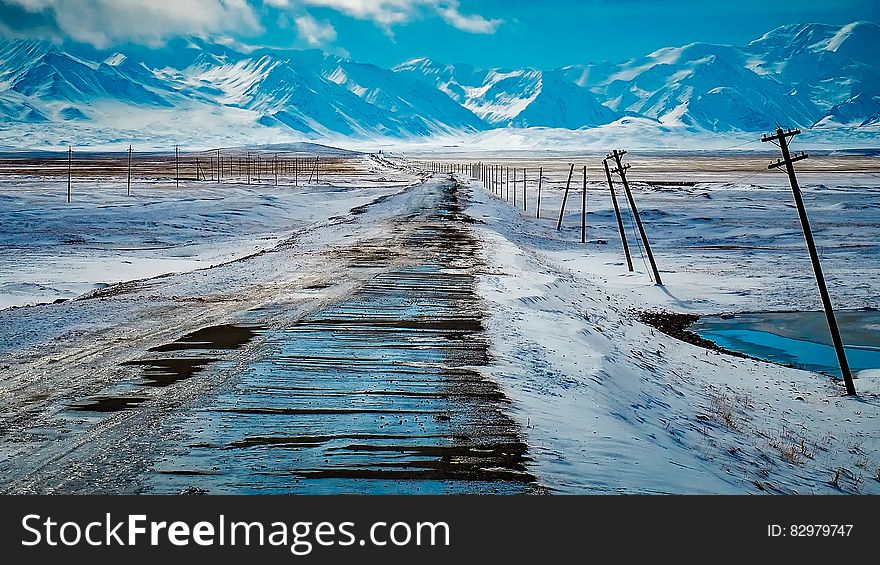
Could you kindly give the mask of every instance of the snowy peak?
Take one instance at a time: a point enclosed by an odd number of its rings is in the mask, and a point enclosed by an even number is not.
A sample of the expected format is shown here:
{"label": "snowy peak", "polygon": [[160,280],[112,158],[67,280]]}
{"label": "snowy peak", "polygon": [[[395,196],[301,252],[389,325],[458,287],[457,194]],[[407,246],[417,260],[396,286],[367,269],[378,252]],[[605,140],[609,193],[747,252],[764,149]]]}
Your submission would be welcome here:
{"label": "snowy peak", "polygon": [[769,60],[778,62],[808,52],[818,55],[824,52],[834,52],[860,62],[871,62],[873,54],[880,46],[880,26],[870,22],[858,21],[840,27],[822,24],[801,24],[782,26],[751,42],[745,49],[749,52],[762,54]]}

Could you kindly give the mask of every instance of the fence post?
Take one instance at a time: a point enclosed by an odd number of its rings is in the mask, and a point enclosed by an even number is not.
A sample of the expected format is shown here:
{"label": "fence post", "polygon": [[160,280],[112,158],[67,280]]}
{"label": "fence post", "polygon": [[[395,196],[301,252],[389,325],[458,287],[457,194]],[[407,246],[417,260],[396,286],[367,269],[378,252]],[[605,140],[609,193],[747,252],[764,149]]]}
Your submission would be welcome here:
{"label": "fence post", "polygon": [[[513,170],[512,199],[512,203],[515,208],[516,204],[516,167],[514,167]],[[509,187],[509,191],[510,189],[512,187]]]}

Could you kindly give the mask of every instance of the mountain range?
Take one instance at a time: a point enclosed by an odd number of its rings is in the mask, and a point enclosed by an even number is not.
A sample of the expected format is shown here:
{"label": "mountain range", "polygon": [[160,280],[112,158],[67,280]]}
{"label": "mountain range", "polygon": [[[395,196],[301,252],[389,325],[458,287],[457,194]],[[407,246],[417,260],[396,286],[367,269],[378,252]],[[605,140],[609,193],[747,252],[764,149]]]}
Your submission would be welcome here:
{"label": "mountain range", "polygon": [[742,47],[698,43],[661,49],[645,56],[620,63],[593,63],[553,69],[479,69],[466,64],[444,64],[421,57],[387,69],[312,50],[242,49],[196,37],[177,38],[158,49],[131,45],[114,52],[37,40],[0,40],[0,145],[21,143],[20,131],[53,133],[56,141],[93,128],[109,140],[124,139],[134,129],[142,136],[203,127],[212,132],[262,132],[264,138],[415,138],[485,132],[502,128],[550,128],[584,130],[631,123],[654,124],[661,131],[708,132],[761,132],[779,125],[824,130],[853,129],[868,132],[880,129],[880,69],[876,63],[880,45],[880,25],[858,21],[847,25],[797,24],[780,27]]}

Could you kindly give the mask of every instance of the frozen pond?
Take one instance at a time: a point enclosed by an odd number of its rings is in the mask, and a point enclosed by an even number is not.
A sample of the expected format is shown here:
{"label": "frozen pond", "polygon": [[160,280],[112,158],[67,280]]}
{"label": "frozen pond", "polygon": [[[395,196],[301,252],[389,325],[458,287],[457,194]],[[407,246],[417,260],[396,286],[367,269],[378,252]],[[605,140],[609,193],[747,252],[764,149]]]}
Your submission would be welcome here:
{"label": "frozen pond", "polygon": [[[830,336],[824,312],[761,312],[732,315],[702,317],[688,329],[723,348],[744,353],[753,357],[840,377],[840,370]],[[850,368],[856,374],[860,371],[880,368],[880,311],[873,309],[838,311],[836,317],[840,327]]]}

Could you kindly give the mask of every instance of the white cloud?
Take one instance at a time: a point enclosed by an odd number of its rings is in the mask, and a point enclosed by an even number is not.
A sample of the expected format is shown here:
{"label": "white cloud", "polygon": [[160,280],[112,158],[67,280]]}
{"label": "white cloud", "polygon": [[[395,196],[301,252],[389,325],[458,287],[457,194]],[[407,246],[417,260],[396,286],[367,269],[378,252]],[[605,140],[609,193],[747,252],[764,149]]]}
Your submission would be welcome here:
{"label": "white cloud", "polygon": [[[123,42],[159,45],[168,38],[180,35],[221,35],[238,36],[256,34],[263,30],[260,20],[268,9],[278,10],[292,18],[301,37],[311,46],[327,45],[336,39],[336,31],[330,23],[316,20],[306,11],[312,8],[325,8],[359,19],[373,22],[391,36],[394,26],[433,14],[457,29],[471,33],[494,33],[503,20],[489,18],[473,13],[462,13],[460,0],[0,0],[0,9],[5,21],[0,21],[0,35],[50,38],[55,39],[67,38],[91,44],[100,48]],[[25,13],[30,15],[20,21],[15,21]]]}
{"label": "white cloud", "polygon": [[105,47],[118,41],[129,41],[153,45],[161,43],[163,39],[177,35],[190,34],[196,35],[229,32],[247,33],[261,31],[261,26],[250,4],[245,0],[0,0],[0,3],[43,16],[54,24],[61,35],[100,47]]}
{"label": "white cloud", "polygon": [[333,9],[355,18],[373,21],[381,26],[386,27],[407,21],[411,18],[418,4],[422,4],[425,0],[301,0],[302,4]]}
{"label": "white cloud", "polygon": [[504,21],[500,19],[488,19],[478,14],[469,15],[465,15],[460,12],[458,2],[447,5],[438,7],[438,12],[445,21],[459,30],[471,33],[488,34],[494,33],[499,25]]}
{"label": "white cloud", "polygon": [[[387,30],[393,25],[407,22],[419,16],[422,10],[433,10],[448,23],[460,30],[472,33],[493,33],[504,20],[498,19],[488,19],[478,14],[461,14],[459,0],[298,0],[299,5],[328,8],[333,9],[355,18],[372,21]],[[287,2],[287,0],[267,0],[271,2]]]}
{"label": "white cloud", "polygon": [[299,36],[307,43],[311,46],[315,47],[322,46],[335,40],[336,38],[336,30],[329,22],[319,22],[309,15],[304,15],[294,19]]}

